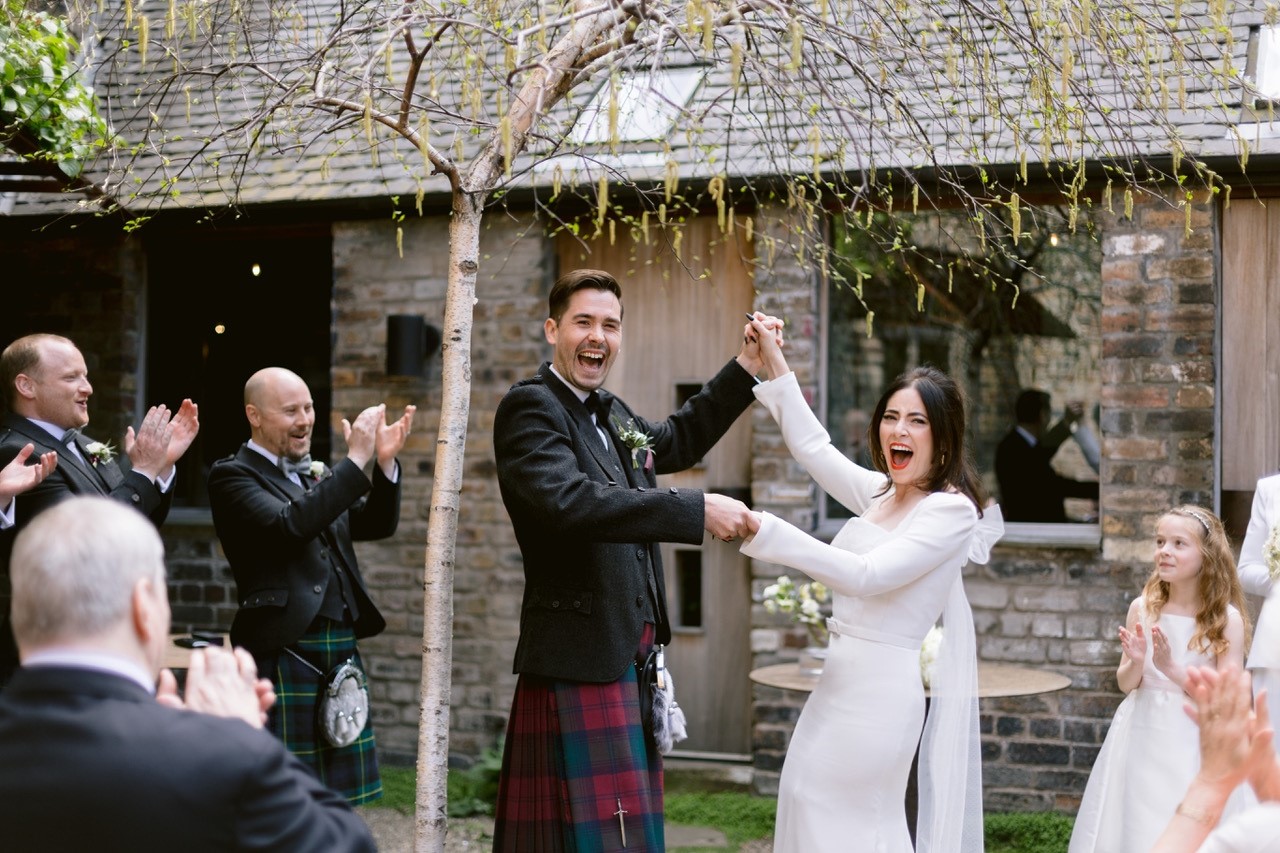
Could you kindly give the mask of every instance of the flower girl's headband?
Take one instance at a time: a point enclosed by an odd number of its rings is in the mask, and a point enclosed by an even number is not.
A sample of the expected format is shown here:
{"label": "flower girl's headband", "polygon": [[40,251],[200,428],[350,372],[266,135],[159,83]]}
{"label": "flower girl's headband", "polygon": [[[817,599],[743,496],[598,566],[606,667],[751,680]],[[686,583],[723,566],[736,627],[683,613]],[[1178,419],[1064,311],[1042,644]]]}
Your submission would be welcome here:
{"label": "flower girl's headband", "polygon": [[1176,508],[1169,511],[1173,514],[1185,515],[1195,518],[1203,527],[1207,535],[1211,532],[1211,527],[1208,519],[1205,514],[1197,510],[1189,508]]}

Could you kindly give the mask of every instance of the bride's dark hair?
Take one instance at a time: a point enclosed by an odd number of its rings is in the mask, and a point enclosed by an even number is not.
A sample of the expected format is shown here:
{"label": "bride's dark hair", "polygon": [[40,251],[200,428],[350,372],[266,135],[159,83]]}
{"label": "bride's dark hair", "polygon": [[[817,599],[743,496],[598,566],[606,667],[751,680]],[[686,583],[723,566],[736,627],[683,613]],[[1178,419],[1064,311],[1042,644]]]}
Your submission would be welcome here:
{"label": "bride's dark hair", "polygon": [[900,390],[911,387],[918,392],[924,405],[934,445],[934,457],[929,475],[921,486],[925,491],[932,492],[953,488],[971,500],[981,516],[987,495],[965,446],[966,420],[964,396],[958,385],[945,372],[926,364],[899,375],[885,391],[877,404],[868,429],[868,445],[875,468],[888,476],[889,469],[880,440],[880,425],[891,397]]}

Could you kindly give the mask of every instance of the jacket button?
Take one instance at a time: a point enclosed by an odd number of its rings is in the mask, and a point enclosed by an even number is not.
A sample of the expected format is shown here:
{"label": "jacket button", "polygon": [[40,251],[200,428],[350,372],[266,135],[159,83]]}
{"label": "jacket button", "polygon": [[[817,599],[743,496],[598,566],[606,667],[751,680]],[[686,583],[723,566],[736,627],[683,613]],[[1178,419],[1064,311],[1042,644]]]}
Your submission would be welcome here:
{"label": "jacket button", "polygon": [[638,609],[643,606],[643,601],[642,597],[638,595],[635,600],[635,603]]}
{"label": "jacket button", "polygon": [[637,486],[637,491],[642,492],[646,491],[646,488],[642,486]]}
{"label": "jacket button", "polygon": [[322,592],[322,587],[319,585],[315,585],[313,588],[313,592],[318,594]]}
{"label": "jacket button", "polygon": [[580,609],[581,607],[581,601],[577,600],[576,599],[573,603],[574,610],[575,609]]}
{"label": "jacket button", "polygon": [[552,609],[558,609],[561,603],[557,600],[553,600],[550,605]]}
{"label": "jacket button", "polygon": [[636,554],[637,559],[643,559],[645,556],[645,551],[642,549],[637,549]]}
{"label": "jacket button", "polygon": [[671,494],[678,494],[678,489],[674,487],[671,487],[670,490],[669,490]]}
{"label": "jacket button", "polygon": [[130,500],[135,503],[140,503],[140,496],[136,494],[132,494],[130,497]]}

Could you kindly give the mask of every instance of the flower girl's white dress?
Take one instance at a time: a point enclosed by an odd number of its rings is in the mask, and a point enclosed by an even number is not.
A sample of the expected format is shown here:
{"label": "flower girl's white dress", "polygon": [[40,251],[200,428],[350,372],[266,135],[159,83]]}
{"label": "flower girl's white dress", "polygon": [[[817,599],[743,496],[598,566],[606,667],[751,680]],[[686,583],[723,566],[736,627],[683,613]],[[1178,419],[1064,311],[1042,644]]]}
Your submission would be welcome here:
{"label": "flower girl's white dress", "polygon": [[[961,569],[970,558],[983,560],[1004,529],[998,507],[989,507],[981,520],[972,502],[961,495],[941,492],[929,495],[890,531],[860,518],[851,519],[829,546],[766,512],[760,531],[741,546],[744,555],[796,568],[829,586],[833,593],[834,632],[822,677],[805,705],[788,748],[780,782],[774,851],[886,853],[910,853],[912,848],[905,816],[904,798],[911,762],[921,735],[925,706],[919,661],[922,639],[945,611],[944,638],[936,670],[930,728],[921,747],[919,850],[952,853],[981,850],[981,789],[977,751],[976,676],[972,620],[961,582]],[[884,475],[858,467],[835,448],[806,403],[792,373],[756,386],[756,394],[779,423],[789,450],[826,492],[859,515],[869,509],[887,483]],[[958,678],[967,684],[948,688]]]}
{"label": "flower girl's white dress", "polygon": [[[1148,653],[1140,684],[1119,705],[1090,775],[1073,831],[1068,853],[1127,853],[1150,850],[1168,824],[1200,764],[1198,727],[1184,712],[1186,698],[1182,690],[1155,667]],[[1195,617],[1162,613],[1156,623],[1167,636],[1174,661],[1185,666],[1214,666],[1215,656],[1191,651],[1187,646],[1195,631]],[[1224,818],[1256,802],[1245,785],[1229,799]],[[1150,623],[1143,621],[1150,650]]]}

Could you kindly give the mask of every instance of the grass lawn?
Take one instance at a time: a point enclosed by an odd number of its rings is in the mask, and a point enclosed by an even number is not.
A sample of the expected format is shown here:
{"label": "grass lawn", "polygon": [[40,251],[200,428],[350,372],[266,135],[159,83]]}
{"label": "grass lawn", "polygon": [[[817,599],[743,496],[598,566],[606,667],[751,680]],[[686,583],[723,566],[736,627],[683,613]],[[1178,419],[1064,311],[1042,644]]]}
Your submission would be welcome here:
{"label": "grass lawn", "polygon": [[[665,803],[667,820],[677,824],[712,827],[724,833],[731,851],[746,843],[769,838],[773,831],[776,802],[773,798],[756,796],[734,786],[701,784],[690,774],[672,773],[668,775]],[[1073,819],[1056,813],[1019,813],[1015,814],[987,814],[984,821],[987,853],[1066,853]],[[491,813],[493,800],[496,795],[496,769],[491,762],[482,761],[470,771],[449,771],[449,810],[451,818]],[[406,814],[412,814],[415,794],[415,768],[383,765],[382,770],[384,797],[373,806],[396,809]]]}

